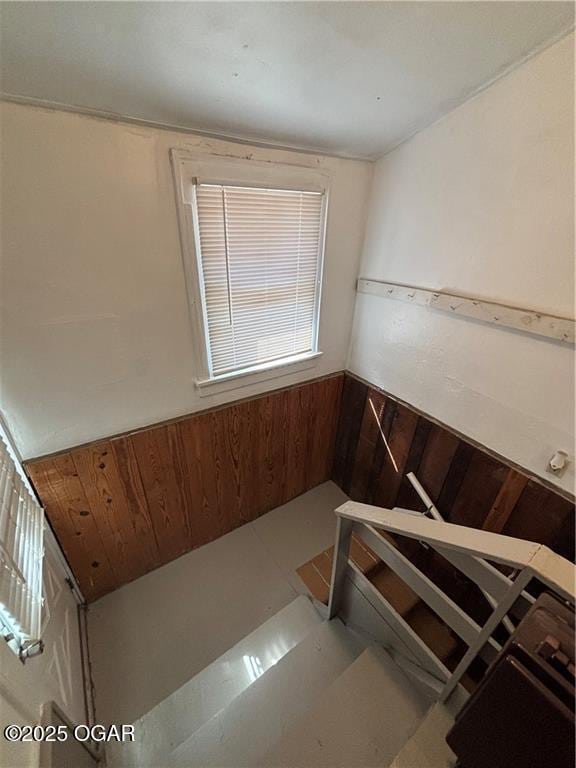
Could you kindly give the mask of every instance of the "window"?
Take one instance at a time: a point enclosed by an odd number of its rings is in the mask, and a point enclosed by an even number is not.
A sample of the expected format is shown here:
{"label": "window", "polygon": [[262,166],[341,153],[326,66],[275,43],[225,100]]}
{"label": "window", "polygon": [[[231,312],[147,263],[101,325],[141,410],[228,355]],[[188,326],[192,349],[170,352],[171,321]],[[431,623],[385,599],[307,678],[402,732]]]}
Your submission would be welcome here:
{"label": "window", "polygon": [[6,434],[0,428],[0,632],[12,649],[23,659],[32,654],[32,649],[41,649],[40,636],[42,605],[42,578],[44,513],[33,495],[19,462],[9,444]]}
{"label": "window", "polygon": [[280,168],[277,180],[269,167],[264,171],[239,165],[234,167],[214,165],[209,177],[203,178],[195,163],[185,163],[180,168],[180,180],[185,205],[181,223],[185,256],[193,283],[192,303],[196,308],[196,323],[203,345],[197,384],[201,386],[309,362],[318,356],[318,331],[326,201],[326,187],[308,172],[300,180],[294,172],[286,185]]}

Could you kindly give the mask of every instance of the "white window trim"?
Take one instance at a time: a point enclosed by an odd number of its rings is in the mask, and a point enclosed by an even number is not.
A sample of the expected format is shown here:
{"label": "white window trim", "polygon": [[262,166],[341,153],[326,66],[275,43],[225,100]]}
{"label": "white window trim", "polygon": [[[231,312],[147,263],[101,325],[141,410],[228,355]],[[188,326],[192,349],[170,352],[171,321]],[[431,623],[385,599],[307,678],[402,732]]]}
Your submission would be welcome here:
{"label": "white window trim", "polygon": [[[194,382],[200,396],[213,395],[266,380],[299,372],[316,366],[322,354],[319,348],[319,332],[324,266],[324,258],[329,198],[329,177],[318,169],[297,165],[291,165],[198,153],[173,148],[170,153],[174,179],[181,247],[194,341],[193,362],[196,375]],[[234,184],[322,192],[325,198],[323,210],[320,263],[319,267],[312,351],[212,377],[210,370],[208,329],[202,289],[203,275],[201,265],[195,207],[193,197],[193,181],[198,178],[222,184]]]}

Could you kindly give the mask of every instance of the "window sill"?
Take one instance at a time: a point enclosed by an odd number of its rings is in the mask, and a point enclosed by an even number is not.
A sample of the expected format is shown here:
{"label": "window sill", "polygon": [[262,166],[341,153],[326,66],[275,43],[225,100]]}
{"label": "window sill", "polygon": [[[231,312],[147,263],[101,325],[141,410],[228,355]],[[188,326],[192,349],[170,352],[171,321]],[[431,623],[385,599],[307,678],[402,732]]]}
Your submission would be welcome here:
{"label": "window sill", "polygon": [[313,352],[274,362],[251,367],[251,368],[224,374],[210,379],[196,380],[195,384],[199,391],[199,395],[203,397],[259,383],[270,379],[295,373],[315,367],[318,363],[318,359],[322,356],[322,352]]}

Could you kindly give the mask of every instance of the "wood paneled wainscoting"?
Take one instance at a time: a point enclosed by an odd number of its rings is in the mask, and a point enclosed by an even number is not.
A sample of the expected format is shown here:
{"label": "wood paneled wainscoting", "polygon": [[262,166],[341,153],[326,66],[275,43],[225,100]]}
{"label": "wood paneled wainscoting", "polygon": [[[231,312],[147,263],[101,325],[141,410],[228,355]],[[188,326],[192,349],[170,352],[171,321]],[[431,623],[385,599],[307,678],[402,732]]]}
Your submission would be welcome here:
{"label": "wood paneled wainscoting", "polygon": [[[207,543],[331,478],[353,499],[382,506],[423,510],[423,506],[405,475],[413,470],[447,521],[544,543],[568,559],[574,556],[574,504],[569,498],[401,401],[347,373],[335,375],[62,452],[26,462],[26,468],[87,600],[91,601],[205,543]],[[429,551],[430,572],[455,589],[452,576]],[[422,558],[422,550],[406,542],[405,554]]]}
{"label": "wood paneled wainscoting", "polygon": [[166,423],[26,462],[26,468],[45,508],[46,513],[87,600],[92,601],[159,566],[242,525],[330,478],[343,377],[339,374]]}
{"label": "wood paneled wainscoting", "polygon": [[446,520],[450,522],[497,532],[545,544],[563,556],[572,559],[574,555],[574,503],[568,496],[557,491],[424,414],[350,374],[345,374],[333,469],[333,480],[354,500],[384,507],[399,507],[424,511],[424,506],[406,477],[407,473],[414,472]]}

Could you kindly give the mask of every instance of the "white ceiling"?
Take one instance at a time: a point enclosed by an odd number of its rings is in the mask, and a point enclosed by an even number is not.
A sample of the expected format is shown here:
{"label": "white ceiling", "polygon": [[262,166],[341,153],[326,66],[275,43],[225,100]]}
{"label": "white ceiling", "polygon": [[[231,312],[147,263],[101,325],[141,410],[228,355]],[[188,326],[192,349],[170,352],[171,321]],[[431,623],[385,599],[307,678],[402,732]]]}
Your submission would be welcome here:
{"label": "white ceiling", "polygon": [[357,157],[376,157],[446,112],[514,64],[568,30],[574,21],[574,4],[566,2],[66,2],[2,2],[1,63],[3,93],[97,110],[222,135]]}

